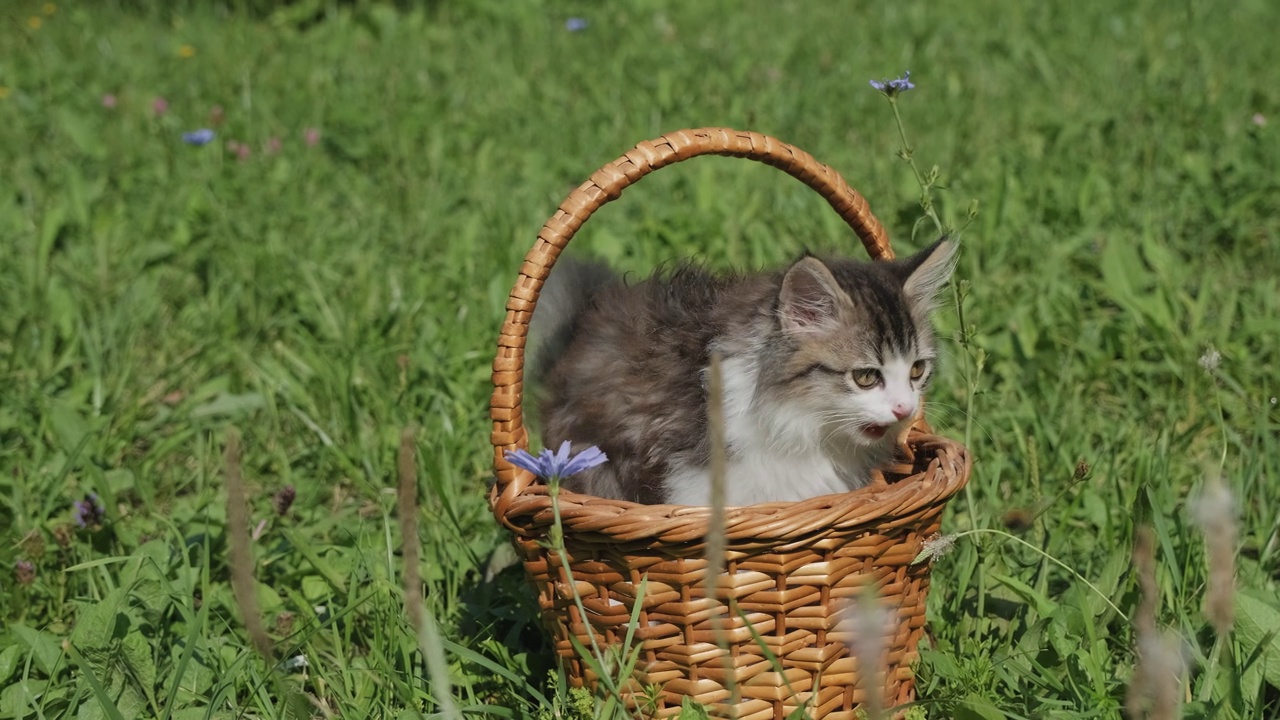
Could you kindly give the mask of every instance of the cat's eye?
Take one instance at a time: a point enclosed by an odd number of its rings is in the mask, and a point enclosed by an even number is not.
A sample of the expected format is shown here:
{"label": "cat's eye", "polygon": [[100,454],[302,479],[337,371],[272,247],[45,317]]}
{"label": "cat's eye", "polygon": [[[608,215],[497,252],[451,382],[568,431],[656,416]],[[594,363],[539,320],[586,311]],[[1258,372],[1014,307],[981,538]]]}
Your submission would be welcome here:
{"label": "cat's eye", "polygon": [[913,380],[918,380],[925,375],[928,368],[928,363],[924,360],[918,360],[910,367],[910,378]]}
{"label": "cat's eye", "polygon": [[866,389],[873,387],[879,383],[881,379],[880,371],[874,369],[869,368],[865,369],[855,369],[850,372],[850,376],[854,382],[861,388]]}

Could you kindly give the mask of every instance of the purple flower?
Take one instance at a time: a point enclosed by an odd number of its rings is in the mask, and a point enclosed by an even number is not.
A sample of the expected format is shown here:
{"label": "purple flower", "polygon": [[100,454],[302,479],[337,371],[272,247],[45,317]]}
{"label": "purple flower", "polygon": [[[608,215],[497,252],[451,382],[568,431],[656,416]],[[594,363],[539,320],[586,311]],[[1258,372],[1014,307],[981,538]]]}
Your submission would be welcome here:
{"label": "purple flower", "polygon": [[203,128],[191,132],[183,133],[182,138],[183,142],[191,145],[200,146],[206,145],[214,139],[215,135],[213,130],[207,128]]}
{"label": "purple flower", "polygon": [[168,101],[162,97],[157,97],[153,99],[152,106],[153,113],[158,116],[164,115],[167,111],[169,106]]}
{"label": "purple flower", "polygon": [[910,80],[910,70],[904,72],[904,75],[900,78],[879,81],[871,80],[870,85],[875,89],[887,95],[892,96],[908,90],[914,89],[915,85]]}
{"label": "purple flower", "polygon": [[579,32],[586,29],[588,26],[588,22],[586,19],[579,17],[571,17],[566,20],[565,25],[566,30],[570,32]]}
{"label": "purple flower", "polygon": [[96,493],[89,493],[84,499],[74,503],[73,518],[78,527],[83,528],[99,525],[105,517],[105,509]]}
{"label": "purple flower", "polygon": [[305,144],[309,147],[313,147],[320,141],[321,135],[320,130],[316,128],[306,128],[304,132],[304,138]]}
{"label": "purple flower", "polygon": [[544,448],[537,457],[522,449],[506,452],[505,457],[512,464],[529,471],[545,479],[562,479],[595,467],[607,461],[607,455],[594,445],[575,455],[570,456],[570,442],[565,440],[556,453]]}
{"label": "purple flower", "polygon": [[18,584],[24,586],[29,586],[34,582],[36,575],[36,570],[33,563],[27,560],[20,560],[15,563],[15,577]]}
{"label": "purple flower", "polygon": [[102,106],[107,109],[115,109],[117,105],[117,98],[114,94],[109,93],[102,95],[101,102]]}
{"label": "purple flower", "polygon": [[235,140],[229,140],[226,145],[226,149],[230,152],[236,155],[239,161],[244,162],[248,160],[252,154],[252,150],[247,144],[239,142]]}

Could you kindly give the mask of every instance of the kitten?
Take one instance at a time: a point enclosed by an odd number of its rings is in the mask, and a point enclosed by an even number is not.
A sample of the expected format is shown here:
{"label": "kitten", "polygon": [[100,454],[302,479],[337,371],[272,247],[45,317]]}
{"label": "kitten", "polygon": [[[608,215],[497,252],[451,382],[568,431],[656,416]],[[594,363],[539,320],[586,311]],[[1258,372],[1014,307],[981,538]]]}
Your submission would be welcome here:
{"label": "kitten", "polygon": [[713,349],[722,355],[727,451],[727,506],[797,500],[866,486],[872,470],[893,461],[896,440],[921,410],[921,396],[933,373],[936,349],[927,314],[952,273],[956,244],[945,238],[912,257],[887,263],[805,256],[781,271],[717,277],[689,265],[629,285],[603,265],[561,259],[545,286],[534,319],[534,333],[544,338],[530,370],[539,386],[544,446],[555,447],[568,438],[577,449],[594,444],[606,452],[610,462],[566,480],[565,487],[578,492],[645,503],[709,505],[710,485],[706,372]]}

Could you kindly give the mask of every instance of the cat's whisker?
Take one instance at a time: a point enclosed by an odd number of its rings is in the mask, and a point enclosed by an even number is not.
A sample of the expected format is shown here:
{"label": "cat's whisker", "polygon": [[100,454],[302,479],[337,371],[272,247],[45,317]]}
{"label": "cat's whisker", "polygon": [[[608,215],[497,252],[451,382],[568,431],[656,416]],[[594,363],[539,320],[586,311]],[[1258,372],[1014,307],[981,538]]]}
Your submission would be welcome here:
{"label": "cat's whisker", "polygon": [[814,419],[822,426],[831,425],[849,425],[858,423],[863,419],[859,416],[843,412],[827,412],[814,415]]}
{"label": "cat's whisker", "polygon": [[852,415],[846,412],[827,411],[814,414],[813,418],[821,424],[826,424],[834,422],[843,424],[857,422],[862,420],[861,416]]}
{"label": "cat's whisker", "polygon": [[842,432],[847,428],[840,426],[833,426],[826,434],[823,438],[823,444],[825,445],[830,442],[833,437],[837,436],[837,434],[847,436],[849,433]]}
{"label": "cat's whisker", "polygon": [[946,425],[953,424],[953,420],[958,413],[952,408],[937,406],[931,403],[926,403],[924,410],[925,418],[940,419]]}
{"label": "cat's whisker", "polygon": [[[837,433],[851,438],[858,429],[866,424],[861,416],[855,415],[841,415],[837,419],[842,421],[830,423],[830,426],[823,438],[823,445],[827,444]],[[851,444],[851,442],[847,442],[846,445]]]}
{"label": "cat's whisker", "polygon": [[[994,436],[976,416],[970,413],[964,408],[957,405],[940,401],[926,401],[925,406],[926,413],[937,408],[941,408],[953,412],[958,416],[970,420],[981,433],[984,438],[990,442],[994,442]],[[947,420],[948,425],[956,426],[960,423],[954,421],[951,417],[944,415]]]}
{"label": "cat's whisker", "polygon": [[962,407],[953,403],[937,400],[927,400],[923,403],[926,409],[939,408],[943,408],[965,414],[966,410]]}

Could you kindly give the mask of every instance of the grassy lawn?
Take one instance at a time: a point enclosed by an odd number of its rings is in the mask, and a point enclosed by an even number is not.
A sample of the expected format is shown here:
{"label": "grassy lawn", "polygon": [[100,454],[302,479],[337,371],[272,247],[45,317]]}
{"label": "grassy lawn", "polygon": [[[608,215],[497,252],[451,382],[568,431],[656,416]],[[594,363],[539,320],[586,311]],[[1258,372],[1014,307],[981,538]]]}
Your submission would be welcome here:
{"label": "grassy lawn", "polygon": [[[6,2],[0,19],[0,718],[431,716],[441,708],[405,612],[395,489],[400,429],[415,425],[425,605],[440,624],[455,706],[493,717],[591,717],[591,704],[557,680],[531,594],[487,505],[490,363],[508,289],[538,229],[571,187],[636,143],[679,128],[723,125],[765,132],[809,150],[863,192],[902,253],[933,239],[890,107],[867,83],[910,70],[917,87],[898,100],[918,165],[940,167],[939,213],[965,229],[958,278],[965,332],[953,302],[939,312],[947,359],[934,386],[930,419],[941,432],[967,441],[976,460],[969,490],[948,509],[948,531],[1001,530],[966,535],[935,566],[918,690],[929,718],[1119,718],[1135,663],[1133,618],[1141,598],[1131,555],[1138,526],[1154,529],[1158,624],[1184,642],[1186,718],[1280,717],[1280,612],[1280,84],[1280,5],[1273,0],[1008,3],[985,0],[848,4],[753,0],[741,3],[437,2],[423,10],[371,3],[297,2],[277,12],[226,11],[220,3]],[[819,196],[770,168],[713,157],[662,170],[594,217],[574,246],[632,271],[691,256],[724,268],[782,263],[804,248],[862,252]],[[241,433],[259,603],[280,671],[255,654],[230,586],[223,453],[230,427]],[[1235,496],[1238,522],[1234,632],[1219,640],[1204,612],[1209,572],[1192,501],[1208,480],[1223,477]],[[215,130],[205,146],[183,143],[183,132]]]}

